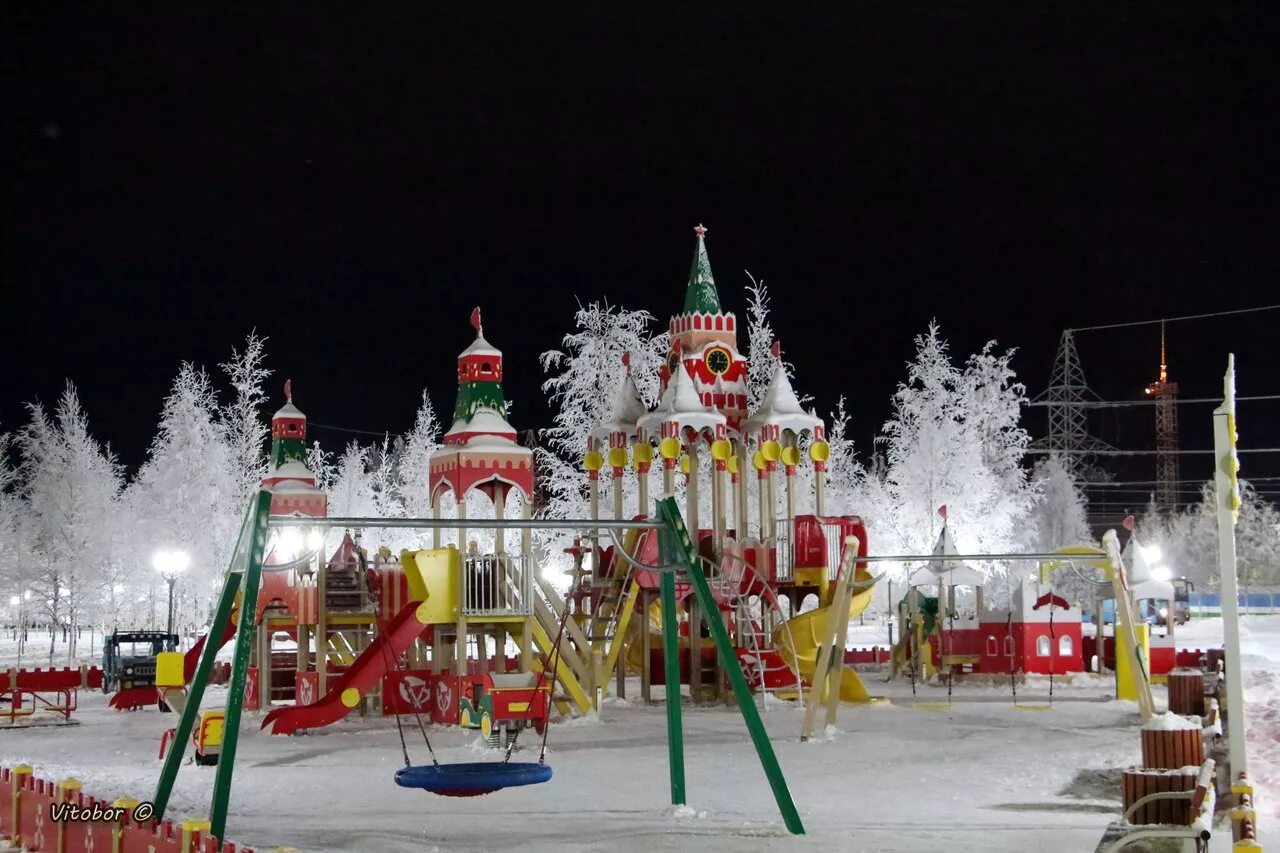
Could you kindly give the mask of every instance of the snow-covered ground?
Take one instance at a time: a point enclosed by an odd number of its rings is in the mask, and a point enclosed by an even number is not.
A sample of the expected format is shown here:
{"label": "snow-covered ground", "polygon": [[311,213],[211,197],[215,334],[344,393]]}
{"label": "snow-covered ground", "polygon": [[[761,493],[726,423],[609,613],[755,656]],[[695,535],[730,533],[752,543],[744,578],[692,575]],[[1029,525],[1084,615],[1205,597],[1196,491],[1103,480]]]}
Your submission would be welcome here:
{"label": "snow-covered ground", "polygon": [[[952,711],[913,710],[909,683],[886,684],[868,675],[872,690],[893,700],[883,705],[841,707],[839,729],[809,743],[799,743],[801,710],[771,701],[763,717],[809,834],[794,840],[785,831],[736,707],[685,707],[689,810],[673,811],[669,804],[664,708],[612,702],[603,720],[587,719],[552,726],[548,759],[556,774],[550,783],[471,799],[447,799],[396,787],[391,776],[402,763],[395,725],[388,719],[354,719],[309,735],[290,738],[263,736],[250,714],[237,765],[228,835],[261,848],[284,843],[309,851],[526,850],[683,850],[695,845],[714,850],[836,849],[890,851],[952,850],[1092,850],[1106,823],[1119,813],[1119,770],[1139,760],[1136,707],[1109,699],[1110,682],[1081,677],[1057,684],[1051,713],[1015,711],[1006,685],[958,686]],[[101,694],[82,695],[79,725],[0,732],[0,764],[28,761],[45,777],[78,776],[98,796],[150,796],[159,768],[156,751],[161,733],[175,718],[150,710],[122,714],[109,710]],[[1263,832],[1272,826],[1280,768],[1280,666],[1274,656],[1280,617],[1251,617],[1244,627],[1253,774],[1263,789]],[[186,765],[173,798],[174,816],[206,813],[214,770]],[[497,760],[470,732],[434,727],[429,731],[441,762]],[[1221,621],[1206,619],[1182,630],[1182,644],[1205,647],[1221,635]],[[414,763],[430,761],[412,721],[405,729]],[[1020,700],[1044,701],[1045,683],[1019,688]],[[921,701],[939,702],[946,689],[920,688]],[[537,755],[532,736],[519,757]],[[206,704],[217,706],[225,694],[213,690]]]}
{"label": "snow-covered ground", "polygon": [[[1249,770],[1257,789],[1255,806],[1259,813],[1259,827],[1263,842],[1280,836],[1280,615],[1244,615],[1240,621]],[[1185,648],[1219,647],[1222,643],[1223,626],[1221,617],[1195,618],[1186,626],[1176,629],[1178,645]]]}

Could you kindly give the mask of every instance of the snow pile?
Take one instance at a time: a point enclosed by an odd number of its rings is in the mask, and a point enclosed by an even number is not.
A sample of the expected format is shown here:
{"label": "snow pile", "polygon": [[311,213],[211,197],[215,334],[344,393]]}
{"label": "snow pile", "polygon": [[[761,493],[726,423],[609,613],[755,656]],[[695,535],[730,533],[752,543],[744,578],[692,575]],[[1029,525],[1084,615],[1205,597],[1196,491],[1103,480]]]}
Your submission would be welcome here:
{"label": "snow pile", "polygon": [[708,814],[706,811],[699,811],[688,805],[678,805],[670,808],[666,813],[669,817],[680,820],[693,819],[706,819]]}
{"label": "snow pile", "polygon": [[[1249,773],[1255,786],[1255,806],[1260,816],[1259,824],[1260,842],[1264,844],[1277,834],[1277,825],[1280,820],[1280,660],[1275,650],[1280,647],[1280,617],[1273,615],[1247,615],[1240,619],[1240,628]],[[1178,647],[1187,649],[1221,647],[1224,626],[1220,617],[1194,619],[1185,627],[1177,629]]]}
{"label": "snow pile", "polygon": [[1143,731],[1176,731],[1198,729],[1202,728],[1198,717],[1191,719],[1169,712],[1154,715],[1151,720],[1142,726]]}

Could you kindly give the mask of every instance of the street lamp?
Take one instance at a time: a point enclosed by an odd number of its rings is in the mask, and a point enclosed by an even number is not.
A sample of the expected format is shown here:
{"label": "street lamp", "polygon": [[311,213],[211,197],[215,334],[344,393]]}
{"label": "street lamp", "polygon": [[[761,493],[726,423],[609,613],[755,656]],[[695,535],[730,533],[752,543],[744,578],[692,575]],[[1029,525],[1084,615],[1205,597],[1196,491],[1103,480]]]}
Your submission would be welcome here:
{"label": "street lamp", "polygon": [[[189,566],[189,557],[185,552],[178,550],[171,551],[158,551],[153,556],[152,562],[153,566],[162,576],[168,585],[168,599],[167,634],[172,636],[174,625],[174,585],[178,576]],[[170,646],[169,650],[173,652],[172,640],[167,638],[166,643]]]}

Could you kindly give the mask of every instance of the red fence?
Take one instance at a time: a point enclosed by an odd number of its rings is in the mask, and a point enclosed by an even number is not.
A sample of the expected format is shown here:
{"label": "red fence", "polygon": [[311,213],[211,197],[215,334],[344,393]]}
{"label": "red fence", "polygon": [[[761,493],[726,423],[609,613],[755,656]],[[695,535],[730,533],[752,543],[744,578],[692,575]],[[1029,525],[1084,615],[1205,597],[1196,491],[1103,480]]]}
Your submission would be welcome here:
{"label": "red fence", "polygon": [[78,781],[71,778],[58,783],[35,778],[30,767],[24,765],[13,768],[0,768],[0,796],[9,797],[10,804],[0,804],[0,838],[11,840],[23,850],[50,853],[61,851],[118,851],[122,853],[254,853],[250,848],[238,847],[230,842],[221,843],[207,833],[207,822],[188,821],[177,824],[167,820],[136,820],[133,809],[141,804],[128,798],[109,802],[84,794]]}
{"label": "red fence", "polygon": [[880,664],[889,663],[891,656],[891,650],[877,646],[870,648],[861,648],[849,650],[845,650],[843,660],[846,665],[863,664]]}
{"label": "red fence", "polygon": [[83,667],[76,668],[0,670],[0,693],[16,688],[29,691],[51,691],[75,689],[100,689],[103,682],[103,673],[99,667]]}

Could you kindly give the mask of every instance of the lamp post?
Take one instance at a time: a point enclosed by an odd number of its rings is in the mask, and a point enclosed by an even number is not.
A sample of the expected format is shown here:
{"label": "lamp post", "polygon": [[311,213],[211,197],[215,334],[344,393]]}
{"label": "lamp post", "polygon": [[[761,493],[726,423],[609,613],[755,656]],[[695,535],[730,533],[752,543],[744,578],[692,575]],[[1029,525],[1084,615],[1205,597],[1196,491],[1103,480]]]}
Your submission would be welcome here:
{"label": "lamp post", "polygon": [[183,550],[157,551],[152,560],[153,566],[167,583],[168,587],[167,633],[170,637],[165,640],[169,651],[176,651],[171,637],[174,627],[174,586],[178,577],[189,565],[189,557]]}

